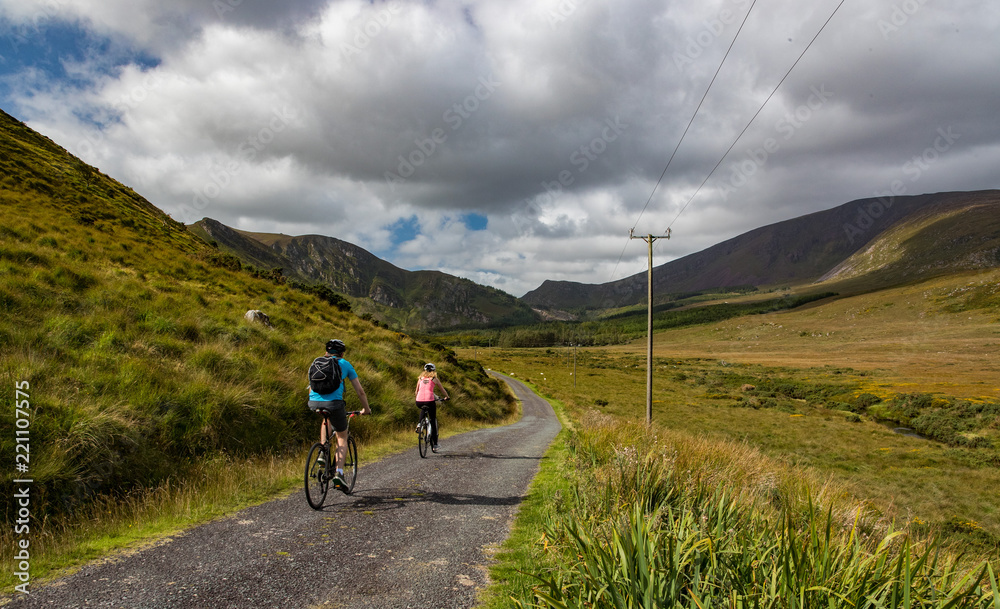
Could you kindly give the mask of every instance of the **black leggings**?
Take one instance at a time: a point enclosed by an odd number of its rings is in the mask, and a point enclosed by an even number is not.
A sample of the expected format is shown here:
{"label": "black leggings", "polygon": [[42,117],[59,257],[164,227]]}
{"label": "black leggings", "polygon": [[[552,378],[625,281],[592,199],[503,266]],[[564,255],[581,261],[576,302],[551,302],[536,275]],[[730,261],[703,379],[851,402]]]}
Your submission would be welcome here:
{"label": "black leggings", "polygon": [[436,415],[436,401],[431,401],[425,402],[417,401],[415,406],[422,408],[427,408],[431,424],[431,431],[429,439],[432,446],[438,445],[438,425]]}

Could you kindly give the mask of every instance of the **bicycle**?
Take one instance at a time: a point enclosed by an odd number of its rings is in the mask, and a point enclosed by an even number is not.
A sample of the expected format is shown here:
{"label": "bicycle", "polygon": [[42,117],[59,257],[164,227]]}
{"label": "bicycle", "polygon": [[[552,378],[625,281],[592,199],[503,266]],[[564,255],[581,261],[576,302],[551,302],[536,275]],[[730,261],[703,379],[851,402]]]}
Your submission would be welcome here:
{"label": "bicycle", "polygon": [[[304,478],[306,499],[312,509],[321,510],[331,483],[336,471],[335,457],[331,450],[330,441],[335,437],[329,418],[329,411],[319,410],[324,419],[323,425],[327,425],[327,441],[323,443],[317,442],[312,445],[307,458]],[[350,432],[350,420],[356,415],[360,415],[362,411],[348,411],[348,425],[347,448],[345,457],[343,478],[345,485],[341,490],[346,494],[351,494],[356,481],[358,464],[357,447],[354,439]]]}
{"label": "bicycle", "polygon": [[[416,427],[416,431],[418,440],[418,450],[421,458],[426,458],[427,450],[432,447],[430,439],[432,428],[429,413],[429,407],[421,406],[421,415]],[[436,398],[434,402],[440,402],[443,398]]]}

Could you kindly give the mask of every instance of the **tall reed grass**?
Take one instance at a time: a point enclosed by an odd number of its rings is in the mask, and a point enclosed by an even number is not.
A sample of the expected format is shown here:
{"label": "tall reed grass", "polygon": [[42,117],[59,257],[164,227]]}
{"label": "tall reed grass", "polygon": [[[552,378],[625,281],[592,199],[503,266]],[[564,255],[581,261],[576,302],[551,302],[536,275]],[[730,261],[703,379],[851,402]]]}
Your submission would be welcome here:
{"label": "tall reed grass", "polygon": [[545,546],[560,567],[539,575],[531,606],[554,608],[651,608],[655,607],[804,608],[816,607],[925,608],[968,607],[1000,609],[995,568],[985,561],[976,563],[941,549],[933,540],[916,538],[904,530],[895,530],[892,521],[859,503],[828,481],[803,478],[803,473],[776,463],[746,445],[712,441],[661,431],[592,414],[571,443],[576,470],[574,495],[568,510],[550,517],[545,528]]}

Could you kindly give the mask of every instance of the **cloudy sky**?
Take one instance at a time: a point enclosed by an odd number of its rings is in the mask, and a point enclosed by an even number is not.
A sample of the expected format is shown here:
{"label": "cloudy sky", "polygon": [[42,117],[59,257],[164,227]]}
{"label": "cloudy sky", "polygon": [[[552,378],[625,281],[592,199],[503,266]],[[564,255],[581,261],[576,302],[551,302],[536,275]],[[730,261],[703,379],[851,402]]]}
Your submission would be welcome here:
{"label": "cloudy sky", "polygon": [[359,0],[0,0],[0,107],[142,195],[178,220],[190,223],[206,216],[243,230],[334,236],[355,243],[405,269],[438,269],[520,295],[550,278],[600,284],[646,270],[645,245],[627,235],[672,232],[671,240],[657,240],[656,264],[691,253],[753,228],[896,189],[896,194],[1000,188],[1000,3],[968,0],[501,0],[364,2]]}

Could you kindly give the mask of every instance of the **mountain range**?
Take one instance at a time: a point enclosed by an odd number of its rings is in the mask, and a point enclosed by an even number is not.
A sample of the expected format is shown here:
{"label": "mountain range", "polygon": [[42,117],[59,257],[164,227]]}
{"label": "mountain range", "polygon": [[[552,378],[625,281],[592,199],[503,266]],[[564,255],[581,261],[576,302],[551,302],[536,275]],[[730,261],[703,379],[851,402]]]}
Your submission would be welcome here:
{"label": "mountain range", "polygon": [[207,217],[188,227],[194,233],[245,263],[263,269],[281,268],[283,276],[309,284],[321,284],[347,296],[356,312],[367,313],[386,323],[407,330],[427,331],[481,327],[496,327],[535,323],[541,318],[525,303],[507,293],[438,271],[409,271],[401,269],[357,246],[332,237],[317,235],[294,236],[239,231]]}
{"label": "mountain range", "polygon": [[[6,154],[0,161],[11,166],[3,179],[59,199],[76,222],[97,226],[125,211],[131,224],[162,235],[187,251],[198,251],[206,243],[247,265],[311,286],[322,286],[346,297],[355,312],[402,330],[424,332],[525,325],[545,319],[573,319],[646,303],[646,272],[603,284],[548,280],[519,299],[500,290],[434,270],[403,270],[355,245],[329,236],[315,235],[294,236],[241,231],[207,218],[185,228],[131,189],[103,175],[7,114],[2,115],[4,127],[14,136],[32,142],[52,155],[44,168]],[[799,290],[836,291],[842,294],[870,291],[954,272],[1000,266],[1000,190],[990,190],[860,199],[829,209],[757,228],[697,252],[655,267],[652,278],[658,303],[680,295],[719,288],[795,286]],[[68,175],[80,176],[73,193],[63,187]]]}
{"label": "mountain range", "polygon": [[[653,273],[654,293],[661,297],[723,287],[752,286],[807,286],[815,283],[836,284],[840,292],[867,291],[957,271],[1000,266],[1000,190],[956,192],[855,200],[837,207],[761,227],[697,252],[655,267]],[[550,280],[522,297],[523,302],[554,314],[560,311],[606,310],[646,302],[648,273],[640,273],[614,282],[595,284]]]}
{"label": "mountain range", "polygon": [[[771,288],[791,285],[806,291],[812,285],[846,294],[873,290],[953,272],[1000,265],[1000,190],[861,199],[829,209],[757,228],[697,252],[655,267],[652,278],[658,302],[683,294],[720,288]],[[281,268],[286,277],[313,284],[323,284],[349,297],[355,309],[404,329],[426,331],[522,325],[545,319],[572,319],[646,302],[648,274],[641,273],[609,283],[597,284],[549,280],[520,298],[437,271],[405,271],[348,242],[320,235],[293,236],[239,231],[206,217],[188,229],[244,262],[264,269]]]}

